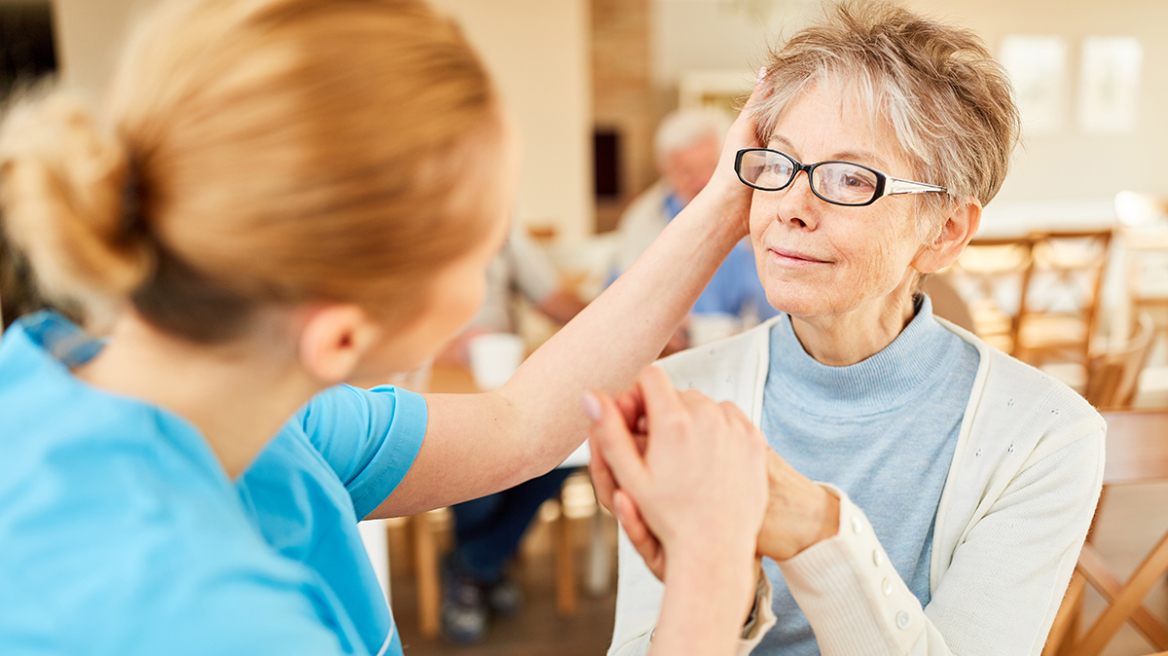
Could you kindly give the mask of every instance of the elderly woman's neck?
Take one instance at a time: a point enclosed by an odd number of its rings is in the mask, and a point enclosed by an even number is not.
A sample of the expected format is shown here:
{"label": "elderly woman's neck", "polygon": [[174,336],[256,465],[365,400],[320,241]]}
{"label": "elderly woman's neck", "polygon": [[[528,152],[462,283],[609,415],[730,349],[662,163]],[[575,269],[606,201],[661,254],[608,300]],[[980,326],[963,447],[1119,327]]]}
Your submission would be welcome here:
{"label": "elderly woman's neck", "polygon": [[824,365],[840,367],[856,364],[880,352],[894,341],[915,316],[912,288],[898,289],[895,293],[873,300],[858,308],[844,314],[803,317],[792,316],[792,327],[804,350],[816,360]]}

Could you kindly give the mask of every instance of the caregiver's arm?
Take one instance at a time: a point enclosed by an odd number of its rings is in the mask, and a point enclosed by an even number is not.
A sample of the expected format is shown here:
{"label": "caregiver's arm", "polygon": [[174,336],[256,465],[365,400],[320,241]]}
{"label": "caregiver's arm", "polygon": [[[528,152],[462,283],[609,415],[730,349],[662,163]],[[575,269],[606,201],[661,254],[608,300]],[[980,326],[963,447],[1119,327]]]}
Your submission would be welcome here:
{"label": "caregiver's arm", "polygon": [[733,168],[736,151],[756,144],[755,124],[746,109],[730,129],[717,170],[706,188],[687,206],[624,275],[525,361],[510,381],[496,392],[473,395],[427,395],[428,427],[416,460],[400,486],[369,517],[396,516],[447,505],[511,487],[552,469],[585,439],[587,424],[579,403],[582,393],[589,388],[614,393],[629,386],[637,372],[655,359],[735,243],[748,233],[750,190],[738,180]]}

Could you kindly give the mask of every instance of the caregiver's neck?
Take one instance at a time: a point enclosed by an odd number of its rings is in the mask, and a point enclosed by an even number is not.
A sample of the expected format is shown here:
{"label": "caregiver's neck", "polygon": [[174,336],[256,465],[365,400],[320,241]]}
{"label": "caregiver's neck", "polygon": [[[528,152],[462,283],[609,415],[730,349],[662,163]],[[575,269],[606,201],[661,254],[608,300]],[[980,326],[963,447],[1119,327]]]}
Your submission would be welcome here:
{"label": "caregiver's neck", "polygon": [[91,385],[167,409],[194,424],[218,458],[228,476],[233,479],[241,475],[292,414],[324,386],[304,373],[284,332],[283,317],[260,317],[260,327],[244,338],[226,344],[204,345],[178,339],[155,328],[130,310],[116,322],[109,343],[94,359],[73,372]]}
{"label": "caregiver's neck", "polygon": [[889,294],[870,299],[859,306],[844,313],[807,316],[791,316],[793,330],[806,352],[821,364],[839,367],[856,364],[880,352],[895,340],[914,317],[913,286],[915,277],[909,276]]}

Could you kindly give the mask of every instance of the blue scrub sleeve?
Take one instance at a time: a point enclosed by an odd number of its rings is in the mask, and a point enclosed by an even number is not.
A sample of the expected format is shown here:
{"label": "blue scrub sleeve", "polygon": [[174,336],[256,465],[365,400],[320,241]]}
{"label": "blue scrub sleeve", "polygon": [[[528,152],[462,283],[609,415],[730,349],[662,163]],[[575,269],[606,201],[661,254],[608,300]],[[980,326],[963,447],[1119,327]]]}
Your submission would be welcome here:
{"label": "blue scrub sleeve", "polygon": [[367,390],[346,385],[341,385],[325,390],[312,399],[297,415],[309,440],[326,460],[350,493],[357,517],[365,517],[396,489],[416,459],[426,431],[428,414],[425,399],[420,395],[397,387],[383,386]]}

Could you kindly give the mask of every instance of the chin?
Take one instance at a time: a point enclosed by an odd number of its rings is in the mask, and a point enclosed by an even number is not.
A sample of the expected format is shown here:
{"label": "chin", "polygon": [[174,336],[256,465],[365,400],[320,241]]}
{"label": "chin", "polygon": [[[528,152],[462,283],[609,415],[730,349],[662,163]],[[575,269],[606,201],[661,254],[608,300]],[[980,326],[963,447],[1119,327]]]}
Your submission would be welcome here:
{"label": "chin", "polygon": [[764,287],[768,301],[776,310],[794,316],[812,316],[825,313],[829,307],[828,300],[831,294],[817,286],[789,282],[775,283],[764,281]]}

